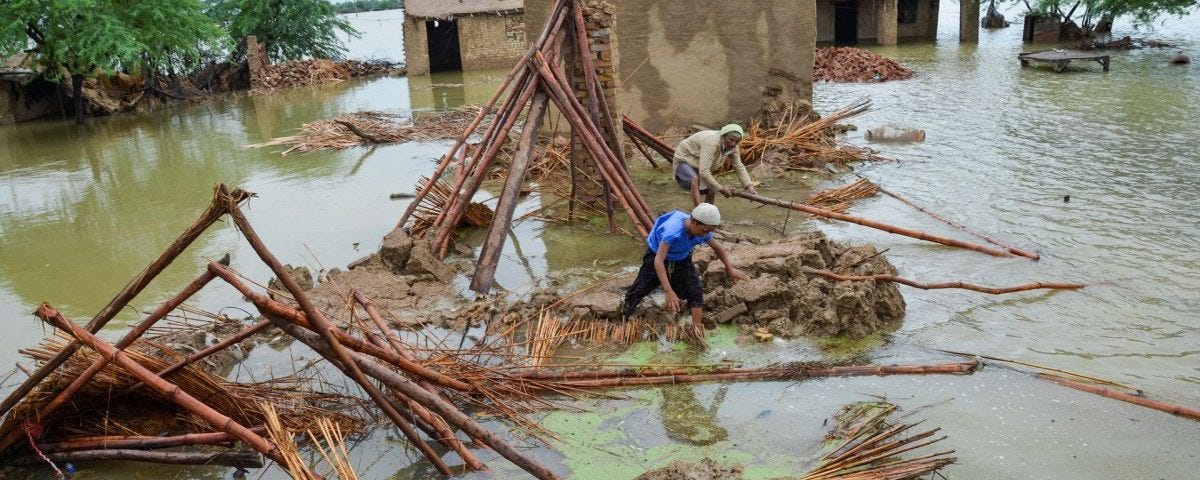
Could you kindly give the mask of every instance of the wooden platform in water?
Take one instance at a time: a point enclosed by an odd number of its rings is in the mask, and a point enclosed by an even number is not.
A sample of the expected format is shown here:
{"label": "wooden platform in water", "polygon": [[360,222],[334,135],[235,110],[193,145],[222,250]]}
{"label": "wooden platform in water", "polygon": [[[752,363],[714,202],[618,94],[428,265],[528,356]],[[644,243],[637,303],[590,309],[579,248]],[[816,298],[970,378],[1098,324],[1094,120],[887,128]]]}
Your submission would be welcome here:
{"label": "wooden platform in water", "polygon": [[1018,58],[1023,68],[1030,66],[1030,62],[1035,62],[1050,63],[1055,72],[1062,72],[1072,60],[1096,61],[1102,65],[1104,71],[1109,71],[1110,59],[1109,54],[1080,51],[1062,50],[1048,50],[1036,52],[1018,54]]}

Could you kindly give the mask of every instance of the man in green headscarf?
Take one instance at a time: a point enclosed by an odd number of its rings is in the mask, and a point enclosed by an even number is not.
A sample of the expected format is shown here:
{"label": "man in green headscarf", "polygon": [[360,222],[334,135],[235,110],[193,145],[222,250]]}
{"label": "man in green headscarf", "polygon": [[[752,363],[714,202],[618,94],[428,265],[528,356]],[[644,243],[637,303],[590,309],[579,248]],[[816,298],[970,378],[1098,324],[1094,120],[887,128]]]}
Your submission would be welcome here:
{"label": "man in green headscarf", "polygon": [[698,132],[681,141],[676,148],[673,160],[673,169],[676,182],[683,188],[690,190],[694,206],[701,204],[700,193],[704,194],[706,203],[714,203],[715,192],[719,191],[726,197],[732,196],[732,190],[721,185],[712,174],[712,169],[721,165],[729,159],[743,186],[751,193],[757,193],[751,178],[742,162],[738,146],[744,135],[743,129],[737,124],[729,124],[718,130],[706,130]]}

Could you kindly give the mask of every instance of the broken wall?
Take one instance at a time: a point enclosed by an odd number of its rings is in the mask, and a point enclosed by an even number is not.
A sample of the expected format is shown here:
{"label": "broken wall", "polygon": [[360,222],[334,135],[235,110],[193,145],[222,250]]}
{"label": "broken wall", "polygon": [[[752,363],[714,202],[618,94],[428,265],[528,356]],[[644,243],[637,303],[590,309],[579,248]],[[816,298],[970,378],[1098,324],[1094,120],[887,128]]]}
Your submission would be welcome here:
{"label": "broken wall", "polygon": [[[731,122],[746,123],[758,110],[769,90],[787,101],[811,101],[815,38],[815,1],[763,0],[748,7],[746,3],[709,0],[623,0],[617,3],[616,35],[620,44],[620,102],[624,111],[652,131],[661,131],[668,126],[700,124],[715,127]],[[552,0],[528,0],[525,5],[529,37],[537,37],[548,16]]]}
{"label": "broken wall", "polygon": [[11,76],[21,81],[11,81],[4,79],[0,79],[0,125],[6,125],[39,118],[60,111],[59,104],[56,98],[56,86],[40,80],[34,80],[30,82],[28,76]]}

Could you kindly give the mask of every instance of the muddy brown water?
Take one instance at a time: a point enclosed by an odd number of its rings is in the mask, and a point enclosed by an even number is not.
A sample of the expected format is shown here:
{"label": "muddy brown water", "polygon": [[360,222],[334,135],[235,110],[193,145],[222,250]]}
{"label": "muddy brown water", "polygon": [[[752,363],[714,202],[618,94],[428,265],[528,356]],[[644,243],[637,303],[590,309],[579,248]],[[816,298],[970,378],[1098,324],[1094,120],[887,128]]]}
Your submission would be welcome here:
{"label": "muddy brown water", "polygon": [[[1073,65],[1066,74],[1018,66],[1020,28],[981,32],[979,45],[957,43],[957,2],[944,2],[938,42],[871,48],[917,70],[913,80],[880,84],[817,84],[814,104],[828,112],[864,95],[873,98],[876,110],[858,119],[849,141],[862,144],[861,131],[891,122],[927,130],[922,144],[877,146],[899,162],[860,167],[859,172],[945,215],[1043,254],[1040,263],[962,252],[858,227],[821,222],[730,201],[719,202],[734,229],[775,236],[787,218],[788,229],[820,228],[837,240],[875,243],[906,278],[1004,285],[1034,281],[1082,281],[1093,286],[1078,292],[1030,292],[1005,296],[901,288],[909,308],[902,328],[879,341],[842,353],[805,339],[743,346],[722,331],[704,354],[664,345],[641,345],[624,354],[628,360],[761,363],[854,356],[879,363],[950,361],[932,348],[971,351],[1064,368],[1137,385],[1153,398],[1200,407],[1200,216],[1195,141],[1200,135],[1200,112],[1187,99],[1200,98],[1200,67],[1167,64],[1175,52],[1200,49],[1200,17],[1167,20],[1153,34],[1118,30],[1178,44],[1179,48],[1113,52],[1112,70],[1103,74],[1097,65]],[[240,147],[290,133],[302,123],[364,108],[403,112],[485,101],[504,71],[419,78],[386,78],[168,109],[148,114],[91,119],[83,129],[54,119],[0,129],[0,322],[7,338],[0,365],[22,361],[15,349],[35,344],[45,331],[28,312],[46,300],[83,323],[189,223],[207,203],[212,182],[236,184],[258,193],[246,212],[264,240],[284,262],[313,268],[341,267],[373,250],[406,205],[387,196],[410,190],[417,176],[429,173],[448,143],[409,144],[292,156]],[[745,479],[800,474],[824,431],[823,422],[843,404],[881,396],[943,430],[960,461],[945,472],[951,478],[1192,478],[1200,465],[1200,423],[1051,385],[1017,371],[990,367],[970,376],[882,377],[682,387],[692,391],[628,390],[628,399],[579,401],[589,413],[548,412],[541,421],[564,439],[550,448],[530,448],[530,453],[574,478],[628,478],[676,460],[712,459],[745,464]],[[516,225],[496,280],[517,293],[543,285],[549,275],[575,286],[637,265],[641,247],[631,240],[598,237],[586,226],[559,227],[528,221]],[[199,273],[204,262],[230,251],[235,268],[264,283],[268,274],[229,225],[219,224],[132,304],[147,311]],[[433,469],[382,430],[357,444],[352,456],[362,478],[427,478]],[[959,235],[892,199],[879,197],[860,202],[849,213],[942,234]],[[226,468],[163,469],[138,465],[93,464],[80,473],[95,478],[229,478]],[[258,348],[230,375],[243,378],[288,364],[299,354],[277,344]],[[655,209],[671,208],[686,201],[661,174],[635,171]],[[247,308],[230,288],[208,288],[194,305],[234,315]],[[767,195],[800,198],[811,183],[820,189],[846,180],[814,176],[764,186]],[[525,478],[504,460],[482,451],[498,478]],[[111,338],[136,317],[128,310],[105,333]],[[4,394],[22,377],[19,373],[0,382]],[[518,207],[517,216],[539,205],[536,197]],[[279,469],[269,469],[262,478],[283,478]],[[676,422],[681,415],[710,425]]]}

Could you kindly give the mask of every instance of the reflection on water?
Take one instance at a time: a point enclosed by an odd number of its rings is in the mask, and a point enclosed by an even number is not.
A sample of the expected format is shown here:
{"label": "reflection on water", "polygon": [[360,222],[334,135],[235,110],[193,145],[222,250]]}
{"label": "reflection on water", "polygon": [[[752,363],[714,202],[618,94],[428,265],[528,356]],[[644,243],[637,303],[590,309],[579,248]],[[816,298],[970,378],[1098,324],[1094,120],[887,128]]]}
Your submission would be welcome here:
{"label": "reflection on water", "polygon": [[661,388],[663,400],[660,410],[661,419],[668,436],[675,440],[694,445],[709,445],[728,439],[728,431],[719,425],[717,418],[717,412],[724,400],[728,391],[728,384],[721,384],[707,407],[700,404],[693,386],[683,385]]}

